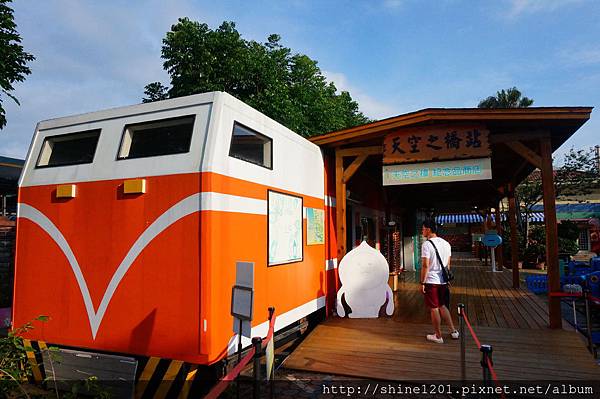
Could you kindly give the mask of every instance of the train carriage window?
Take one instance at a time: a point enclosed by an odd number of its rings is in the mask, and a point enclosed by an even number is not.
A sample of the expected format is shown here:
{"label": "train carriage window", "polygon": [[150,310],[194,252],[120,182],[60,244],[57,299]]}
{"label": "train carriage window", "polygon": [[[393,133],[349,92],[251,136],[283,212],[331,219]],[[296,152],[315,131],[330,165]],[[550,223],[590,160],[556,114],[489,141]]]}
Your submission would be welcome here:
{"label": "train carriage window", "polygon": [[272,170],[272,139],[257,132],[236,122],[234,124],[230,149],[229,155],[236,158],[264,167]]}
{"label": "train carriage window", "polygon": [[43,144],[38,158],[37,167],[52,167],[91,163],[93,160],[101,129],[92,130],[53,136],[46,137]]}
{"label": "train carriage window", "polygon": [[127,125],[125,127],[118,159],[125,159],[184,153],[189,152],[193,130],[194,120],[194,116],[181,117]]}

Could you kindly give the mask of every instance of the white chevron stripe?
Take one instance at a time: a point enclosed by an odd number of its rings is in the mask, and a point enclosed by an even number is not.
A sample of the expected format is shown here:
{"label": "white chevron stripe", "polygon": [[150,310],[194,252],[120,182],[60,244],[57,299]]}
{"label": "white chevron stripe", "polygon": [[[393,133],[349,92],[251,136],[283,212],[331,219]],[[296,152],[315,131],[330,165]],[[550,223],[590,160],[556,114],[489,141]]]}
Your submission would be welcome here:
{"label": "white chevron stripe", "polygon": [[202,192],[201,195],[202,210],[233,212],[266,215],[267,213],[267,200],[262,200],[214,192]]}
{"label": "white chevron stripe", "polygon": [[66,257],[72,269],[82,295],[91,326],[92,320],[95,316],[95,313],[89,290],[76,258],[71,249],[68,243],[62,234],[54,224],[42,213],[35,208],[29,205],[22,203],[18,203],[18,217],[28,219],[35,223],[41,228],[55,241]]}
{"label": "white chevron stripe", "polygon": [[[66,239],[57,227],[41,212],[28,204],[18,203],[18,217],[28,219],[40,226],[57,244],[66,257],[76,278],[83,299],[90,324],[93,339],[95,339],[103,318],[113,296],[121,281],[135,260],[150,242],[163,231],[181,218],[198,211],[220,211],[263,215],[267,215],[267,201],[214,192],[204,192],[194,194],[184,199],[170,208],[157,218],[139,237],[132,246],[113,275],[107,287],[97,311],[95,311],[88,287],[78,262]],[[303,212],[305,218],[305,208]]]}
{"label": "white chevron stripe", "polygon": [[90,324],[93,340],[95,338],[107,308],[122,279],[142,250],[159,234],[175,222],[184,217],[200,210],[200,194],[196,193],[186,198],[173,206],[156,219],[138,238],[122,261],[112,277],[107,287],[97,311],[94,311],[93,303],[86,282],[79,265],[67,241],[55,225],[41,212],[29,205],[20,202],[18,212],[19,217],[28,219],[37,224],[57,243],[69,262],[78,283],[84,302]]}

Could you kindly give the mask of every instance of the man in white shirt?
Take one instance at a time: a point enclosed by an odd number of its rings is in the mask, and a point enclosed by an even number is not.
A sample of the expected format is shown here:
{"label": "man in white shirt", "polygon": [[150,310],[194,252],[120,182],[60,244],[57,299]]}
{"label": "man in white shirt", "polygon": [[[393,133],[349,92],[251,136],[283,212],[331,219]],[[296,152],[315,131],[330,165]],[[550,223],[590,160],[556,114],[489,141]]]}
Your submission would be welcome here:
{"label": "man in white shirt", "polygon": [[442,238],[437,236],[437,225],[434,219],[428,219],[423,222],[422,229],[422,235],[426,240],[423,242],[421,252],[421,267],[420,281],[426,304],[430,311],[431,318],[435,333],[427,335],[427,340],[437,343],[444,343],[441,332],[441,318],[450,328],[452,339],[458,339],[459,335],[454,326],[449,310],[449,290],[448,283],[444,280],[440,258],[446,268],[450,269],[451,246],[447,241]]}

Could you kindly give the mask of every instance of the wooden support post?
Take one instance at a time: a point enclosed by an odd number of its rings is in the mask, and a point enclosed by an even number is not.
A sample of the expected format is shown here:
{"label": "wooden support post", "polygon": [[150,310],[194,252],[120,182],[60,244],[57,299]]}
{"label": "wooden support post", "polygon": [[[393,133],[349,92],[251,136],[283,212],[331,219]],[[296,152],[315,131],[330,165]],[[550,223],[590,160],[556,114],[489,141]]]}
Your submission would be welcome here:
{"label": "wooden support post", "polygon": [[[496,223],[496,228],[498,235],[502,237],[503,230],[502,225],[500,207],[502,201],[501,199],[496,207],[495,217]],[[503,247],[504,243],[496,247],[497,270],[500,271],[504,268],[503,252]]]}
{"label": "wooden support post", "polygon": [[336,150],[336,165],[335,169],[336,193],[336,230],[337,252],[337,257],[338,265],[346,251],[346,185],[343,178],[344,177],[343,156]]}
{"label": "wooden support post", "polygon": [[518,253],[519,249],[518,247],[517,232],[516,209],[516,201],[514,191],[514,187],[510,187],[508,192],[509,212],[509,217],[511,240],[511,258],[512,268],[513,284],[513,288],[519,288],[520,283],[519,280],[518,257]]}
{"label": "wooden support post", "polygon": [[[542,176],[544,213],[546,234],[546,258],[549,292],[555,292],[560,291],[560,280],[558,258],[558,242],[557,223],[555,201],[555,192],[553,180],[552,153],[551,139],[540,139],[540,145],[542,164],[541,172]],[[562,328],[562,320],[560,302],[559,297],[549,297],[549,320],[550,328]]]}
{"label": "wooden support post", "polygon": [[[336,229],[337,251],[337,262],[341,262],[342,257],[346,254],[347,229],[346,222],[346,200],[347,184],[350,179],[369,156],[381,154],[384,149],[380,146],[374,146],[372,147],[366,147],[343,149],[336,149],[335,183],[336,185]],[[356,157],[350,165],[344,171],[344,157]]]}

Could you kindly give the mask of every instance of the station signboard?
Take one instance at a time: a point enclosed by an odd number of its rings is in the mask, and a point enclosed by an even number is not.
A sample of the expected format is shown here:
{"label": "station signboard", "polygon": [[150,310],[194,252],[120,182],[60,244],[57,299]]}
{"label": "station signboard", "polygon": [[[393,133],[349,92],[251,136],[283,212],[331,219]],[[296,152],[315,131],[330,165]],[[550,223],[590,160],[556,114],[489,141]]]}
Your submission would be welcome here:
{"label": "station signboard", "polygon": [[490,157],[491,153],[489,142],[489,132],[485,126],[473,124],[467,125],[456,125],[399,129],[386,135],[383,146],[383,164],[392,164],[410,163],[422,161],[436,161],[458,159]]}
{"label": "station signboard", "polygon": [[491,158],[480,158],[476,159],[457,160],[449,161],[393,165],[383,165],[383,186],[396,185],[419,184],[463,181],[486,180],[492,178],[491,163]]}

